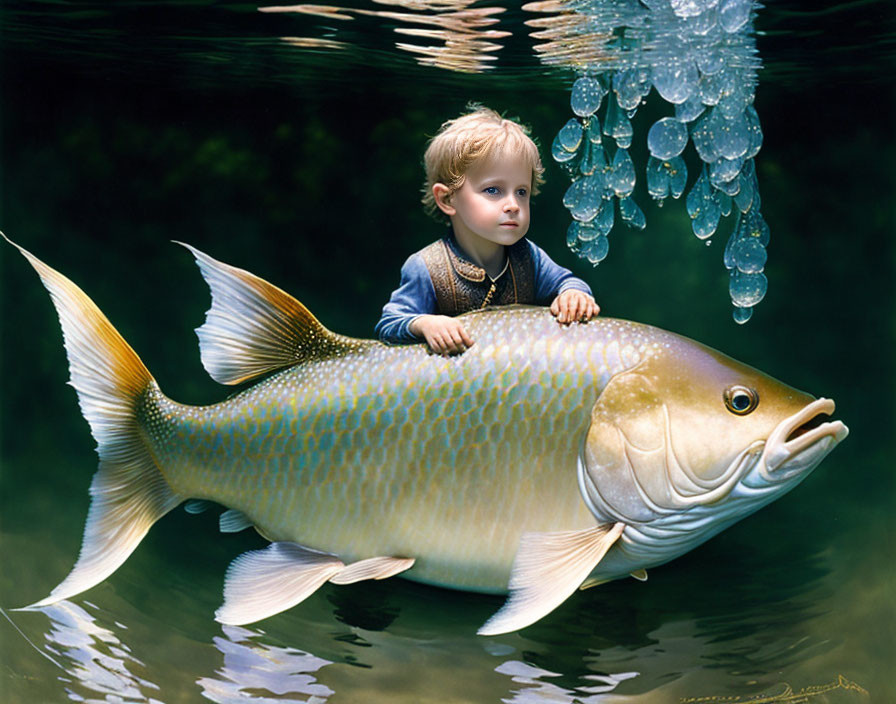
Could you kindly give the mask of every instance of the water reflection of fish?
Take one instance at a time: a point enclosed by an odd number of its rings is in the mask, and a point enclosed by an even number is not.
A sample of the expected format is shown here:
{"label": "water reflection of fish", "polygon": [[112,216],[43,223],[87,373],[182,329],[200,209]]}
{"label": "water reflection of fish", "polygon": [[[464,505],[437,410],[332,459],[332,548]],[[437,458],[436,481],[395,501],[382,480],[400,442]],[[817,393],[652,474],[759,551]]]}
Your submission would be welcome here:
{"label": "water reflection of fish", "polygon": [[70,281],[21,249],[38,272],[60,314],[74,387],[99,448],[100,464],[91,486],[92,499],[79,560],[68,577],[39,606],[70,597],[104,580],[125,560],[155,521],[187,498],[211,500],[227,506],[221,527],[231,530],[252,525],[273,544],[238,557],[228,570],[219,621],[234,624],[256,621],[295,605],[327,581],[342,584],[405,573],[408,578],[465,590],[500,593],[510,589],[508,602],[479,632],[493,634],[522,628],[547,614],[580,587],[629,575],[646,579],[645,569],[677,557],[792,488],[848,434],[842,422],[823,420],[834,411],[833,401],[810,397],[700,344],[652,327],[608,318],[563,328],[542,307],[501,308],[468,315],[465,324],[478,343],[459,358],[431,357],[421,345],[397,347],[340,336],[324,328],[297,300],[261,279],[192,250],[212,291],[212,306],[199,333],[203,365],[217,381],[233,384],[269,375],[226,401],[206,407],[180,405],[165,397],[144,365],[88,297]]}

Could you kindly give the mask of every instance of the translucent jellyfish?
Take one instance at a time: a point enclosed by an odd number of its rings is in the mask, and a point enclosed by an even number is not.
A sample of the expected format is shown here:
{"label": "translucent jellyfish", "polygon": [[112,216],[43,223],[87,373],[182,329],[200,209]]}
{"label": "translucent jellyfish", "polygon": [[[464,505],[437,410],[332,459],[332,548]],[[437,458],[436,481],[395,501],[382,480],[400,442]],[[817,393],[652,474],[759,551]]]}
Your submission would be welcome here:
{"label": "translucent jellyfish", "polygon": [[647,140],[649,151],[655,158],[666,160],[680,155],[686,146],[688,138],[687,130],[684,124],[674,118],[668,117],[659,120],[649,129]]}
{"label": "translucent jellyfish", "polygon": [[602,201],[601,194],[604,186],[602,173],[581,178],[572,184],[564,196],[563,203],[570,211],[575,220],[584,221],[592,220],[596,216]]}
{"label": "translucent jellyfish", "polygon": [[753,158],[757,155],[761,148],[763,139],[763,134],[757,113],[752,105],[746,108],[745,114],[749,128],[751,137],[750,146],[747,152],[747,158]]}
{"label": "translucent jellyfish", "polygon": [[559,133],[555,138],[552,144],[551,153],[554,160],[559,163],[567,162],[573,159],[577,156],[577,152],[568,150],[563,146]]}
{"label": "translucent jellyfish", "polygon": [[759,212],[757,207],[753,207],[746,217],[746,224],[750,236],[757,238],[760,243],[764,246],[768,245],[770,237],[770,231],[766,222]]}
{"label": "translucent jellyfish", "polygon": [[713,42],[708,44],[700,49],[697,54],[696,59],[697,66],[702,76],[716,74],[725,68],[726,64],[726,57],[723,49]]}
{"label": "translucent jellyfish", "polygon": [[710,163],[715,161],[721,156],[715,146],[715,141],[710,128],[712,112],[707,112],[697,120],[691,131],[691,138],[696,149],[703,162]]}
{"label": "translucent jellyfish", "polygon": [[732,34],[738,31],[746,24],[749,19],[753,4],[753,0],[721,0],[718,7],[719,21],[722,27],[727,33]]}
{"label": "translucent jellyfish", "polygon": [[719,0],[670,0],[670,4],[676,16],[683,18],[694,17],[701,14],[708,8],[717,4]]}
{"label": "translucent jellyfish", "polygon": [[754,190],[752,179],[746,178],[744,174],[740,174],[740,187],[739,191],[734,197],[734,201],[740,212],[745,213],[750,210],[753,202]]}
{"label": "translucent jellyfish", "polygon": [[619,148],[616,152],[613,159],[611,171],[607,175],[606,185],[613,190],[618,197],[624,197],[628,196],[633,192],[636,181],[636,175],[634,165],[627,151],[627,150]]}
{"label": "translucent jellyfish", "polygon": [[609,250],[609,243],[608,238],[604,235],[598,235],[595,239],[588,243],[586,247],[583,247],[582,252],[591,264],[596,265],[601,261],[606,258]]}
{"label": "translucent jellyfish", "polygon": [[574,113],[582,117],[586,117],[592,115],[598,110],[607,91],[600,81],[591,77],[585,76],[577,79],[573,84],[571,98],[571,106]]}
{"label": "translucent jellyfish", "polygon": [[608,100],[608,106],[603,128],[603,132],[615,140],[618,147],[627,148],[631,144],[633,133],[633,129],[630,120],[624,112],[619,106],[616,100],[611,96]]}
{"label": "translucent jellyfish", "polygon": [[574,220],[567,229],[566,240],[568,247],[573,248],[577,247],[578,240],[578,236],[579,232],[578,227],[581,223]]}
{"label": "translucent jellyfish", "polygon": [[718,22],[718,14],[715,8],[709,8],[693,19],[689,26],[690,31],[696,36],[704,37],[708,35],[716,29]]}
{"label": "translucent jellyfish", "polygon": [[576,152],[580,145],[582,139],[583,131],[582,125],[575,119],[570,119],[561,129],[557,136],[557,140],[562,148],[570,152]]}
{"label": "translucent jellyfish", "polygon": [[731,249],[731,257],[737,269],[744,274],[755,274],[763,271],[767,258],[767,253],[765,248],[756,237],[749,237],[739,239],[734,243]]}
{"label": "translucent jellyfish", "polygon": [[591,241],[600,234],[592,222],[585,222],[573,221],[569,227],[567,233],[567,243],[569,244],[578,241],[584,243]]}
{"label": "translucent jellyfish", "polygon": [[594,222],[595,226],[601,235],[607,236],[612,229],[614,222],[614,209],[612,200],[603,200]]}
{"label": "translucent jellyfish", "polygon": [[585,134],[590,141],[595,144],[601,144],[602,142],[601,129],[600,122],[596,114],[586,120],[586,127]]}
{"label": "translucent jellyfish", "polygon": [[673,198],[678,199],[683,193],[685,189],[687,181],[687,169],[686,164],[683,158],[679,156],[668,161],[665,166],[666,169],[669,174],[669,184],[670,192]]}
{"label": "translucent jellyfish", "polygon": [[721,85],[721,93],[717,105],[719,109],[726,118],[733,119],[738,116],[754,101],[754,85],[755,77],[749,69],[729,67],[719,74]]}
{"label": "translucent jellyfish", "polygon": [[669,174],[662,161],[652,156],[649,157],[646,169],[646,177],[648,193],[655,199],[660,200],[664,199],[669,194],[670,184],[670,179]]}
{"label": "translucent jellyfish", "polygon": [[646,219],[644,213],[633,199],[629,197],[624,197],[619,200],[619,204],[620,216],[623,221],[630,226],[639,229],[645,229],[646,225]]}
{"label": "translucent jellyfish", "polygon": [[722,157],[729,159],[734,159],[745,156],[750,145],[751,136],[749,126],[746,117],[742,114],[736,118],[730,120],[725,118],[718,109],[712,111],[707,126],[714,150]]}
{"label": "translucent jellyfish", "polygon": [[728,182],[737,177],[741,172],[745,159],[742,157],[735,159],[727,159],[723,157],[709,164],[709,169],[710,181],[715,185],[719,183]]}
{"label": "translucent jellyfish", "polygon": [[701,76],[698,83],[696,92],[703,104],[707,106],[712,106],[717,105],[722,96],[723,87],[724,71],[720,71],[713,74],[705,74]]}
{"label": "translucent jellyfish", "polygon": [[599,143],[596,144],[587,139],[583,140],[582,159],[579,166],[579,173],[583,175],[589,175],[593,174],[597,171],[602,171],[606,166],[606,159],[602,145]]}
{"label": "translucent jellyfish", "polygon": [[704,201],[711,199],[711,190],[705,167],[686,198],[686,208],[689,215],[692,219],[696,217],[703,205]]}
{"label": "translucent jellyfish", "polygon": [[729,291],[733,304],[739,308],[754,307],[762,300],[767,290],[767,279],[763,273],[755,273],[747,274],[735,269],[730,272]]}
{"label": "translucent jellyfish", "polygon": [[697,212],[692,221],[692,228],[696,236],[701,239],[705,240],[712,236],[716,231],[721,215],[721,209],[718,203],[712,198],[703,201],[701,207]]}
{"label": "translucent jellyfish", "polygon": [[619,106],[626,110],[633,110],[638,107],[643,97],[648,93],[650,88],[649,77],[636,69],[628,69],[615,74],[613,81],[613,86]]}
{"label": "translucent jellyfish", "polygon": [[690,59],[657,63],[652,68],[652,78],[654,86],[662,97],[669,102],[676,104],[684,102],[693,94],[700,78],[695,63]]}
{"label": "translucent jellyfish", "polygon": [[709,183],[705,168],[686,199],[686,208],[692,220],[692,228],[696,236],[701,239],[706,239],[712,236],[716,231],[721,214],[721,208]]}
{"label": "translucent jellyfish", "polygon": [[692,96],[682,103],[675,105],[675,118],[683,123],[687,123],[691,122],[701,115],[706,108],[696,91]]}
{"label": "translucent jellyfish", "polygon": [[737,324],[744,324],[752,317],[753,311],[753,307],[735,307],[733,311],[733,318]]}
{"label": "translucent jellyfish", "polygon": [[717,201],[719,204],[722,216],[722,217],[726,217],[731,214],[732,208],[732,198],[726,194],[719,192],[721,193],[717,193]]}
{"label": "translucent jellyfish", "polygon": [[726,181],[715,182],[711,180],[712,185],[719,192],[728,196],[733,197],[739,193],[741,186],[741,181],[739,176],[730,181],[724,182]]}

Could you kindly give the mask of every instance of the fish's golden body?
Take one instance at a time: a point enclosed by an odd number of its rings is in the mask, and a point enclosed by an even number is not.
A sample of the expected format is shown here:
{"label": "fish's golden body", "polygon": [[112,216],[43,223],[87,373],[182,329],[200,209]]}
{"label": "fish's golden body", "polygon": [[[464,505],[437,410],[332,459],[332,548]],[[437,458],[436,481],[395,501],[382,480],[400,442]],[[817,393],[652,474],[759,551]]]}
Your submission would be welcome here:
{"label": "fish's golden body", "polygon": [[147,427],[165,477],[179,495],[210,499],[243,512],[267,539],[294,541],[354,560],[381,554],[420,556],[408,577],[445,586],[482,591],[505,592],[515,551],[523,531],[573,530],[591,526],[595,520],[582,501],[576,479],[576,460],[594,401],[609,379],[661,349],[668,334],[646,326],[603,318],[584,325],[560,326],[544,308],[494,310],[468,315],[465,324],[478,343],[461,356],[444,358],[428,354],[422,346],[395,347],[361,340],[344,355],[285,370],[219,404],[205,407],[180,406],[156,395],[157,410]]}
{"label": "fish's golden body", "polygon": [[463,324],[477,343],[457,358],[429,355],[424,345],[396,346],[344,337],[327,330],[295,299],[269,283],[190,248],[212,292],[212,306],[198,331],[203,366],[221,384],[256,383],[221,403],[202,407],[181,405],[166,397],[140,359],[81,289],[20,247],[41,278],[59,314],[74,388],[96,441],[100,463],[90,488],[92,498],[80,556],[71,573],[37,607],[76,595],[108,577],[123,563],[155,521],[186,500],[222,504],[221,528],[225,533],[253,526],[272,544],[237,557],[228,568],[218,621],[237,625],[265,618],[299,603],[325,583],[343,584],[398,575],[455,589],[510,593],[507,602],[478,632],[489,636],[525,627],[553,610],[577,589],[625,576],[646,579],[646,569],[674,559],[793,488],[848,434],[842,422],[823,420],[834,412],[833,401],[811,397],[703,345],[650,326],[606,318],[561,327],[545,308],[515,306],[466,314]]}

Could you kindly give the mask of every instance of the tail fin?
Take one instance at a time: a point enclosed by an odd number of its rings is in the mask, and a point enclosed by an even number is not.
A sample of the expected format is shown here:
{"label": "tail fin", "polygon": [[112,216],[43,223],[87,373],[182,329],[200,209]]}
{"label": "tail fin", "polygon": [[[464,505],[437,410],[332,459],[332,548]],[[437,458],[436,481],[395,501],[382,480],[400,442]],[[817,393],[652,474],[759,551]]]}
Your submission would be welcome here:
{"label": "tail fin", "polygon": [[97,443],[99,466],[90,487],[91,500],[79,558],[70,574],[48,597],[26,608],[44,606],[75,595],[97,584],[114,572],[128,557],[155,521],[180,503],[160,472],[143,440],[136,412],[151,396],[162,393],[141,360],[92,301],[73,283],[3,235],[4,239],[16,246],[37,272],[50,295],[58,313],[70,367],[71,383],[77,391],[82,412]]}

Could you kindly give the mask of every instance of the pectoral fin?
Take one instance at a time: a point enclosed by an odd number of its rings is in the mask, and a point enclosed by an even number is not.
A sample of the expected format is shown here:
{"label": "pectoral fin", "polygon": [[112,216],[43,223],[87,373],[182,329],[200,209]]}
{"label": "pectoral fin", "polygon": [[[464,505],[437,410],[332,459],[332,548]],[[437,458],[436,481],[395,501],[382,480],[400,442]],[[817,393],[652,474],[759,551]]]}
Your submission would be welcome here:
{"label": "pectoral fin", "polygon": [[530,533],[522,536],[513,566],[509,585],[510,595],[503,607],[477,632],[481,635],[494,635],[514,631],[529,625],[551,612],[576,590],[621,535],[625,526],[621,523],[594,526],[587,530],[549,533]]}
{"label": "pectoral fin", "polygon": [[415,563],[413,558],[373,557],[347,565],[336,556],[289,542],[273,542],[265,549],[246,553],[236,558],[229,567],[225,578],[224,603],[216,612],[216,621],[230,625],[242,625],[263,619],[290,608],[308,597],[328,580],[336,584],[348,584],[367,579],[385,579],[410,568]]}

